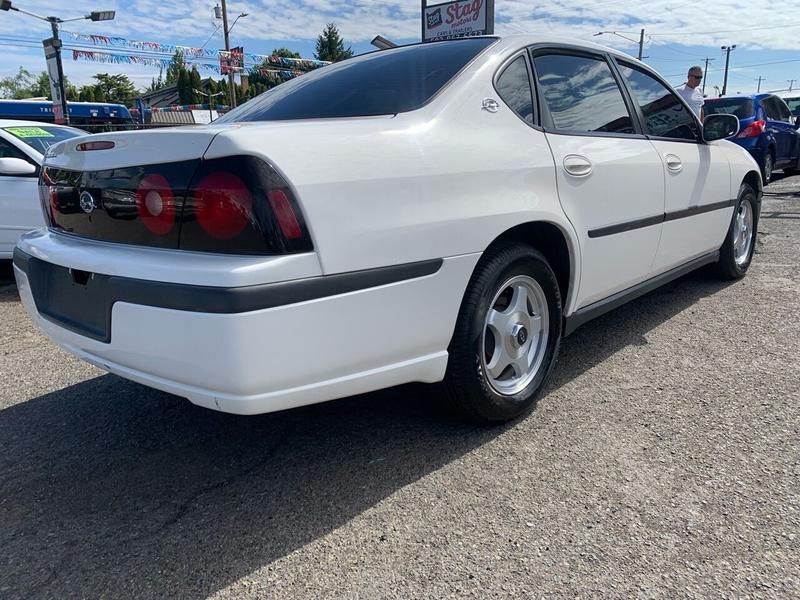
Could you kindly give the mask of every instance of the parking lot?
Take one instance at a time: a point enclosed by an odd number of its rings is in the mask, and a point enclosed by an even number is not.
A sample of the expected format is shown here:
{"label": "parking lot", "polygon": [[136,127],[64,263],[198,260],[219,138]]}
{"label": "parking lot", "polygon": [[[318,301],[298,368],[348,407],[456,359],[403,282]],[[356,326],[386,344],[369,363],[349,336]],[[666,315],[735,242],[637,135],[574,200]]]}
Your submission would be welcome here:
{"label": "parking lot", "polygon": [[724,284],[699,271],[582,327],[567,339],[548,390],[531,416],[505,427],[485,428],[455,423],[437,409],[434,389],[413,385],[287,412],[248,418],[216,413],[97,370],[52,345],[28,321],[5,263],[0,280],[0,598],[174,598],[691,597],[798,597],[800,589],[800,179],[779,177],[764,194],[756,257],[746,279]]}

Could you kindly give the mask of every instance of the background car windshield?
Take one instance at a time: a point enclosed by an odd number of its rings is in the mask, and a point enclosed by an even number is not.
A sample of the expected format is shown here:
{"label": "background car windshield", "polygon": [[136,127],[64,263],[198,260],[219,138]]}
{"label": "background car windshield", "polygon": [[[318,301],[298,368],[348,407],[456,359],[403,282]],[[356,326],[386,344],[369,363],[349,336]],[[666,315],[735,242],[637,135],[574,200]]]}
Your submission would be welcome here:
{"label": "background car windshield", "polygon": [[74,129],[62,127],[45,126],[25,126],[7,127],[3,129],[5,131],[34,149],[41,154],[45,154],[48,148],[52,145],[64,140],[86,134],[85,132]]}
{"label": "background car windshield", "polygon": [[749,118],[754,116],[755,109],[753,100],[748,98],[722,98],[724,99],[707,100],[704,105],[704,111],[705,115],[716,114],[731,114],[739,118]]}
{"label": "background car windshield", "polygon": [[474,39],[429,43],[375,52],[327,66],[277,86],[229,113],[215,122],[261,121],[387,115],[415,110],[427,102],[462,68],[481,51],[494,42],[495,38]]}

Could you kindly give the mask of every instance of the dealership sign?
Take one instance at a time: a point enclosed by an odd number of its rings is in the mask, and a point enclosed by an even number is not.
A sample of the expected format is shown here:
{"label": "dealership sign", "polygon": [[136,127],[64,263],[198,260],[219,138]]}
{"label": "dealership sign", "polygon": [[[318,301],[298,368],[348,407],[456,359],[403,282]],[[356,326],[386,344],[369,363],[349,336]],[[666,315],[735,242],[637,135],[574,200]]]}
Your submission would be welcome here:
{"label": "dealership sign", "polygon": [[426,5],[426,0],[422,0],[422,41],[432,41],[490,34],[494,34],[494,0],[458,0],[430,5]]}

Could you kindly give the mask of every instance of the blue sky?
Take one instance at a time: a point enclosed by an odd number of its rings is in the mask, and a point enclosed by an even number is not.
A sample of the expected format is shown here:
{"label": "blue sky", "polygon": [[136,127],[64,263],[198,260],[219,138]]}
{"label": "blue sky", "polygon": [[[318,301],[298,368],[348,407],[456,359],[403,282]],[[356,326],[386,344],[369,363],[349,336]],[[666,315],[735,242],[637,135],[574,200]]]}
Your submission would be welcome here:
{"label": "blue sky", "polygon": [[[789,79],[798,79],[793,88],[800,89],[800,0],[783,0],[779,10],[766,10],[766,0],[591,0],[556,0],[544,3],[531,0],[496,0],[496,34],[524,33],[565,36],[600,42],[636,55],[636,45],[616,35],[592,36],[599,31],[616,31],[626,37],[637,38],[640,27],[646,30],[645,60],[675,84],[681,83],[688,67],[711,57],[705,92],[714,94],[713,85],[721,86],[725,57],[719,46],[737,44],[732,53],[728,92],[755,92],[759,75],[762,79],[761,90],[786,90]],[[231,36],[233,45],[244,45],[246,52],[265,54],[282,45],[309,57],[313,56],[314,40],[327,22],[336,22],[346,41],[358,53],[372,50],[369,41],[377,33],[399,42],[418,41],[420,28],[420,0],[229,0],[229,14],[249,13],[236,24]],[[15,6],[41,14],[65,17],[89,13],[96,9],[116,9],[117,15],[113,22],[81,21],[65,24],[64,29],[78,33],[117,36],[135,40],[192,46],[223,47],[222,36],[213,13],[214,0],[73,0],[68,3],[54,0],[12,0]],[[21,66],[36,72],[45,69],[40,40],[49,36],[49,25],[15,12],[0,12],[0,48],[6,54],[0,64],[0,77],[12,74]],[[142,88],[159,72],[154,67],[73,61],[68,52],[63,63],[66,75],[77,84],[88,83],[95,72],[126,73]],[[65,37],[68,44],[80,43]]]}

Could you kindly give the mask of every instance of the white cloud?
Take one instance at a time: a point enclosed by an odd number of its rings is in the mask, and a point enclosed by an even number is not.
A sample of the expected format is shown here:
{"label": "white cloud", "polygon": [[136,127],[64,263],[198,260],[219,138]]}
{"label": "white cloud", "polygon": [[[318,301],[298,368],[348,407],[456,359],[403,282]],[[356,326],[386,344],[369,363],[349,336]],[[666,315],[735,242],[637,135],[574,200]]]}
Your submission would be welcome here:
{"label": "white cloud", "polygon": [[[635,44],[612,35],[592,37],[598,30],[614,30],[636,39],[640,28],[646,29],[648,50],[659,54],[661,69],[672,64],[667,57],[672,56],[679,72],[689,63],[697,61],[697,54],[671,49],[702,46],[718,57],[720,45],[736,43],[740,52],[746,50],[770,52],[800,50],[800,25],[785,18],[797,14],[800,0],[785,0],[780,10],[765,11],[762,3],[748,0],[649,0],[645,3],[628,0],[552,0],[545,4],[535,0],[496,0],[496,29],[499,34],[526,32],[589,39],[634,52]],[[259,52],[270,50],[264,46],[267,40],[309,46],[328,22],[336,22],[347,44],[365,45],[376,33],[401,42],[419,39],[420,0],[229,0],[228,9],[232,19],[242,11],[250,14],[237,23],[233,40]],[[97,33],[176,44],[202,44],[211,34],[216,23],[213,13],[214,0],[72,0],[68,3],[54,0],[14,0],[27,9],[41,14],[78,15],[99,8],[117,10],[115,21],[99,23],[84,21],[66,24],[66,29],[83,33]],[[0,12],[0,43],[13,43],[11,35],[34,40],[49,36],[48,25],[20,14]],[[70,76],[80,83],[84,73],[102,71],[131,73],[142,83],[154,74],[154,68],[70,62]],[[7,59],[0,63],[0,76],[16,71],[16,61]],[[208,43],[212,48],[221,46],[220,32]],[[42,50],[35,45],[29,52],[33,63]],[[44,62],[40,60],[33,70],[41,70]]]}

